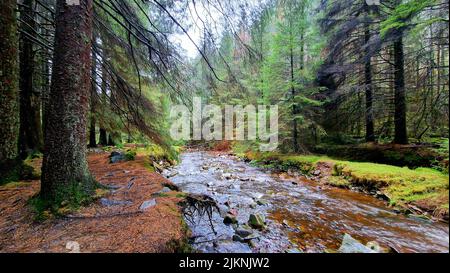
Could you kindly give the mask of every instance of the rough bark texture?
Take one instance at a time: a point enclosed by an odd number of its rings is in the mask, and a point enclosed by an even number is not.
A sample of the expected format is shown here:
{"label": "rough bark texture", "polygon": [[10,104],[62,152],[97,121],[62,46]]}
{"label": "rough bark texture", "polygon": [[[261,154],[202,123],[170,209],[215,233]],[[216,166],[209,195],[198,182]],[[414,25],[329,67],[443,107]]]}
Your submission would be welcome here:
{"label": "rough bark texture", "polygon": [[89,138],[89,147],[94,148],[92,147],[97,147],[96,138],[96,119],[95,115],[96,103],[96,78],[97,80],[96,73],[96,56],[94,51],[92,51],[92,68],[91,75],[92,79],[91,84],[90,107],[90,117]]}
{"label": "rough bark texture", "polygon": [[108,145],[107,132],[105,129],[101,128],[100,127],[99,134],[99,144],[103,146],[107,146]]}
{"label": "rough bark texture", "polygon": [[44,155],[42,171],[41,188],[41,198],[47,202],[57,204],[62,201],[71,201],[80,202],[79,197],[88,195],[93,192],[95,185],[94,181],[89,171],[86,156],[87,141],[86,137],[87,117],[89,106],[91,62],[92,8],[92,0],[81,0],[79,5],[68,5],[65,0],[58,0],[56,8],[56,24],[55,47],[50,95],[47,114]]}
{"label": "rough bark texture", "polygon": [[394,97],[395,109],[394,119],[395,129],[395,134],[394,143],[401,144],[406,144],[408,143],[406,123],[406,99],[405,90],[404,67],[404,62],[403,41],[401,33],[394,43],[394,63],[395,69],[394,78],[394,87],[395,93]]}
{"label": "rough bark texture", "polygon": [[[374,128],[373,104],[372,80],[372,68],[371,64],[370,51],[368,47],[366,50],[365,70],[364,74],[365,78],[365,102],[366,106],[365,111],[365,115],[366,133],[365,138],[367,142],[371,142],[375,141]],[[368,24],[366,24],[365,29],[365,34],[364,36],[365,44],[368,44],[370,40],[370,28]]]}
{"label": "rough bark texture", "polygon": [[34,61],[33,44],[28,35],[35,36],[35,18],[32,5],[34,1],[32,0],[25,0],[21,9],[20,17],[22,21],[22,30],[27,32],[27,35],[21,33],[20,38],[20,95],[20,122],[19,145],[19,151],[22,158],[24,158],[32,151],[38,151],[42,150],[43,142],[43,137],[41,128],[40,105],[40,94],[35,90],[33,77],[34,69]]}
{"label": "rough bark texture", "polygon": [[0,181],[8,171],[10,164],[17,158],[18,152],[19,111],[18,74],[18,51],[17,28],[17,24],[15,12],[16,0],[3,0],[0,12]]}

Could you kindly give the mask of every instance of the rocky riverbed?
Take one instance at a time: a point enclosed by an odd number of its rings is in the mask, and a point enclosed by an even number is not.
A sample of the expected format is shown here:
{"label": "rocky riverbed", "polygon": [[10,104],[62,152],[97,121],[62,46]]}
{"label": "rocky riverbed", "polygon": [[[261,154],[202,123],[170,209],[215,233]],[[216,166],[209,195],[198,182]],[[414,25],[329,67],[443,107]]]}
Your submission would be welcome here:
{"label": "rocky riverbed", "polygon": [[184,192],[210,196],[218,205],[219,210],[214,210],[210,218],[206,215],[193,215],[186,219],[192,233],[191,243],[194,248],[203,252],[320,252],[337,250],[341,245],[345,233],[362,242],[372,245],[374,240],[382,247],[400,252],[449,252],[449,224],[437,223],[398,214],[387,206],[383,201],[357,192],[329,187],[317,181],[312,181],[300,175],[276,174],[250,165],[233,156],[201,152],[190,152],[182,155],[180,164],[173,169],[165,170],[164,174]]}

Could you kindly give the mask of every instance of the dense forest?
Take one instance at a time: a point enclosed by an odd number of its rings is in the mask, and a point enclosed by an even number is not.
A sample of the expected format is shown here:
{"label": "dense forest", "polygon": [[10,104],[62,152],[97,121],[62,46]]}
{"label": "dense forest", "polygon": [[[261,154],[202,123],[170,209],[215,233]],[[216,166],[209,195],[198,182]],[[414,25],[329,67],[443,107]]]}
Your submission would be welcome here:
{"label": "dense forest", "polygon": [[[328,187],[369,196],[397,213],[445,223],[447,230],[435,236],[448,240],[446,250],[427,242],[428,248],[390,244],[391,250],[410,252],[448,251],[449,73],[449,55],[448,0],[179,0],[2,0],[0,14],[0,181],[3,205],[1,227],[6,231],[10,225],[5,212],[15,207],[14,195],[23,192],[23,214],[30,214],[34,220],[16,219],[29,240],[39,235],[22,227],[31,222],[60,221],[69,216],[76,219],[103,213],[98,201],[115,215],[128,202],[108,199],[117,189],[105,182],[114,172],[123,171],[130,190],[133,180],[146,171],[151,182],[174,177],[173,181],[161,182],[167,192],[175,191],[171,200],[164,191],[159,197],[175,207],[182,203],[180,215],[195,208],[199,214],[208,216],[214,232],[213,209],[221,203],[197,192],[187,192],[175,182],[186,183],[178,175],[188,160],[203,161],[189,153],[194,151],[216,156],[204,160],[201,171],[211,171],[215,158],[227,156],[265,170],[305,178]],[[173,139],[170,132],[173,119],[171,107],[183,104],[191,110],[195,96],[201,98],[204,105],[276,105],[278,110],[277,150],[266,152],[259,149],[263,139],[229,140],[221,137],[193,141]],[[165,247],[141,248],[121,245],[117,249],[101,246],[87,251],[170,251],[184,249],[183,239],[177,238]],[[335,235],[330,235],[319,247],[299,235],[289,238],[301,252],[337,248]],[[287,229],[302,217],[272,209],[268,218]],[[0,241],[0,251],[38,251],[40,246],[24,248],[19,241],[10,242],[9,232],[5,232]],[[144,194],[158,189],[141,188],[134,196],[146,208],[149,203]],[[225,168],[221,179],[251,183],[253,178],[235,177]],[[260,223],[259,213],[250,215],[249,226],[260,230],[269,223]],[[224,223],[238,223],[234,207],[225,216]],[[172,228],[182,230],[175,218],[166,221]],[[244,123],[235,126],[249,128],[250,118],[247,114]],[[289,247],[278,246],[267,251],[281,252]],[[255,200],[258,206],[269,200]],[[240,243],[252,241],[241,236]],[[129,174],[128,168],[141,168]],[[165,229],[155,225],[153,232]],[[340,229],[340,236],[351,231]],[[51,247],[43,251],[62,251]],[[336,192],[341,197],[348,193]]]}

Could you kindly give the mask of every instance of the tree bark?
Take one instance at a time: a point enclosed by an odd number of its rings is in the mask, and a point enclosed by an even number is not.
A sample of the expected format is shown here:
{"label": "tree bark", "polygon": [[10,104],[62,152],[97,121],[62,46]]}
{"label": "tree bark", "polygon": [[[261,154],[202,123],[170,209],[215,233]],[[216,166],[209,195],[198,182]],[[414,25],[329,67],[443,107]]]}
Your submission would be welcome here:
{"label": "tree bark", "polygon": [[33,0],[24,0],[20,15],[22,23],[21,29],[27,33],[26,35],[22,32],[20,36],[20,79],[19,83],[20,91],[20,122],[19,145],[19,152],[22,158],[26,158],[29,153],[33,151],[42,151],[43,139],[41,124],[40,107],[40,97],[34,86],[34,81],[33,77],[34,73],[35,63],[33,48],[33,43],[28,35],[35,37],[35,18],[33,8]]}
{"label": "tree bark", "polygon": [[403,33],[400,33],[394,42],[394,65],[395,69],[394,74],[394,99],[395,109],[394,118],[395,132],[394,143],[399,144],[407,144],[408,142],[406,122],[406,97],[405,90],[404,67],[403,34]]}
{"label": "tree bark", "polygon": [[365,58],[365,62],[364,64],[365,68],[364,72],[365,82],[365,105],[366,103],[365,112],[366,133],[365,136],[366,142],[371,142],[375,141],[374,128],[373,104],[372,73],[372,69],[370,51],[368,45],[370,41],[370,27],[367,22],[365,26],[365,31],[364,38],[366,47]]}
{"label": "tree bark", "polygon": [[96,100],[96,79],[97,81],[96,72],[96,55],[94,51],[92,51],[92,61],[91,78],[92,76],[91,83],[90,105],[90,117],[89,138],[89,147],[93,148],[97,147],[96,138],[96,120],[95,116]]}
{"label": "tree bark", "polygon": [[19,110],[19,99],[18,76],[19,67],[18,64],[18,49],[17,26],[16,15],[15,11],[16,5],[16,0],[3,0],[0,12],[0,102],[0,179],[1,181],[10,170],[11,163],[15,162],[18,155]]}
{"label": "tree bark", "polygon": [[100,128],[99,133],[99,144],[103,146],[107,146],[108,145],[107,132],[104,128]]}
{"label": "tree bark", "polygon": [[56,4],[56,28],[51,87],[47,115],[40,198],[49,204],[58,205],[63,201],[74,203],[79,203],[94,192],[95,183],[89,171],[86,156],[87,141],[86,134],[87,115],[89,107],[91,60],[92,17],[93,13],[92,0],[80,0],[79,4],[63,0],[58,0]]}

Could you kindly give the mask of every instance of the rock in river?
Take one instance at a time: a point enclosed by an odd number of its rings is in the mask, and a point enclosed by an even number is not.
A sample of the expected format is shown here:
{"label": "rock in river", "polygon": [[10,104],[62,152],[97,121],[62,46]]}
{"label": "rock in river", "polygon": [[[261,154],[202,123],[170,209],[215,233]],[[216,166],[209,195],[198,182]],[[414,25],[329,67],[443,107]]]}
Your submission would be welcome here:
{"label": "rock in river", "polygon": [[251,214],[248,221],[249,226],[250,226],[253,228],[260,229],[264,229],[265,227],[265,219],[263,215],[259,214]]}
{"label": "rock in river", "polygon": [[338,252],[343,253],[375,253],[377,252],[368,247],[363,244],[349,235],[345,233],[342,243],[341,247],[338,250]]}
{"label": "rock in river", "polygon": [[234,224],[238,223],[238,221],[235,215],[233,215],[229,213],[227,213],[227,214],[224,218],[223,223],[226,224]]}

